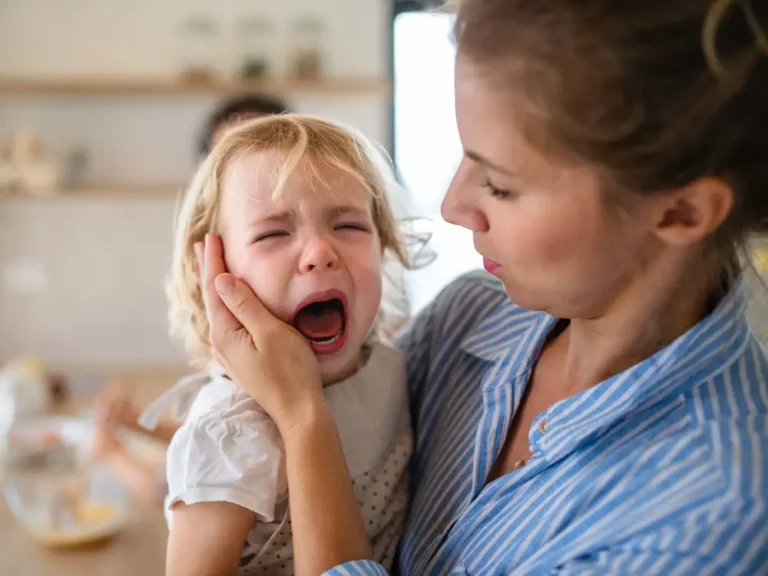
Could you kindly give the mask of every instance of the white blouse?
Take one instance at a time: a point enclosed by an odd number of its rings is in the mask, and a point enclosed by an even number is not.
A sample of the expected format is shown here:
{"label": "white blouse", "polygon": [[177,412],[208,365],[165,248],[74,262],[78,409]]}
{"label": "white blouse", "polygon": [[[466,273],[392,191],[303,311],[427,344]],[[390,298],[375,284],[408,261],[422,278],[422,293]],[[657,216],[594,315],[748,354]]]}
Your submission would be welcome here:
{"label": "white blouse", "polygon": [[[165,507],[169,528],[172,524],[172,506],[179,501],[188,504],[223,501],[237,504],[256,513],[257,519],[244,546],[239,574],[293,574],[290,521],[287,498],[284,449],[277,427],[267,414],[214,364],[209,372],[184,379],[155,401],[141,416],[140,424],[148,429],[155,427],[161,416],[170,409],[173,417],[184,422],[169,446],[167,458],[168,493]],[[407,503],[407,466],[412,450],[412,443],[403,357],[400,352],[380,344],[374,344],[364,367],[350,378],[325,389],[325,396],[337,423],[341,442],[376,559],[387,567],[391,566],[400,536]]]}

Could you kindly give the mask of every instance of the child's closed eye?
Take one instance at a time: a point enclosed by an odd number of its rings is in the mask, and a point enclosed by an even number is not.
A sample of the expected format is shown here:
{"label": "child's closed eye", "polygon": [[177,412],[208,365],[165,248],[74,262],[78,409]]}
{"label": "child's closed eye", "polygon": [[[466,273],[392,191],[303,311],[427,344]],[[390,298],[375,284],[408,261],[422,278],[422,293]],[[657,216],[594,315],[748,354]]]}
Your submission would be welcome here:
{"label": "child's closed eye", "polygon": [[259,242],[266,240],[279,238],[282,237],[286,237],[290,235],[288,231],[282,230],[273,230],[257,235],[253,240],[254,243]]}
{"label": "child's closed eye", "polygon": [[346,222],[344,223],[340,223],[335,225],[335,229],[338,230],[353,231],[370,232],[370,228],[366,225],[360,223],[352,222]]}

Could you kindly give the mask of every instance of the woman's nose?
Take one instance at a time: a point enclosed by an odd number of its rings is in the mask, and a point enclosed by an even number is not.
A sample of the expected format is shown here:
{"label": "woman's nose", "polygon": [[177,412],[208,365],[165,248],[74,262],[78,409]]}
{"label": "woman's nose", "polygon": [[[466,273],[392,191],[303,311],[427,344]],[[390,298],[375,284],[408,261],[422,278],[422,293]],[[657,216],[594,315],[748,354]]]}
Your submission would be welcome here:
{"label": "woman's nose", "polygon": [[304,247],[300,263],[300,271],[304,273],[326,269],[336,269],[338,265],[338,255],[332,244],[327,239],[320,237],[316,237],[308,240]]}
{"label": "woman's nose", "polygon": [[487,232],[490,224],[485,214],[476,202],[475,192],[469,189],[463,181],[460,169],[444,197],[441,207],[441,216],[448,222],[468,229],[474,232]]}

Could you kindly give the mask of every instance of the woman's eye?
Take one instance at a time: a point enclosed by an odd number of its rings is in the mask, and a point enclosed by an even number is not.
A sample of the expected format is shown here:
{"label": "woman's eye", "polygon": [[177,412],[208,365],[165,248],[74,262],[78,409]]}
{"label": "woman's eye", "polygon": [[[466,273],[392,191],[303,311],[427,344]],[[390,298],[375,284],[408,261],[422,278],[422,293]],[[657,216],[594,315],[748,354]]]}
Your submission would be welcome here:
{"label": "woman's eye", "polygon": [[276,230],[278,231],[272,231],[261,234],[257,236],[254,240],[254,242],[260,242],[264,240],[275,238],[284,237],[290,234],[286,231]]}
{"label": "woman's eye", "polygon": [[488,178],[483,187],[487,188],[492,196],[498,199],[507,199],[513,196],[513,192],[506,190],[501,189],[493,185],[494,184]]}
{"label": "woman's eye", "polygon": [[369,232],[369,228],[365,225],[357,223],[353,223],[341,223],[336,225],[335,228],[337,230],[353,230],[365,232]]}

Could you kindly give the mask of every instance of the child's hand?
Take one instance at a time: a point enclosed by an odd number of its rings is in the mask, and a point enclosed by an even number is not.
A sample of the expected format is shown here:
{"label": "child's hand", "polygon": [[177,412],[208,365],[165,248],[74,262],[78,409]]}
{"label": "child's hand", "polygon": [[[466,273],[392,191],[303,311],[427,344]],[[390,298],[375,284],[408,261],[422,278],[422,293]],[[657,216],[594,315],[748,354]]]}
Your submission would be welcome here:
{"label": "child's hand", "polygon": [[96,415],[98,421],[112,425],[123,426],[135,429],[138,425],[139,411],[128,397],[123,391],[124,386],[119,382],[115,382],[107,387],[99,396],[96,401]]}
{"label": "child's hand", "polygon": [[245,283],[226,272],[221,241],[217,236],[208,234],[204,247],[196,246],[201,274],[201,284],[211,327],[211,340],[216,358],[226,371],[273,419],[283,434],[305,416],[313,414],[313,409],[323,405],[322,386],[318,362],[308,343],[295,329],[276,318],[267,310]]}
{"label": "child's hand", "polygon": [[121,442],[116,435],[112,427],[108,423],[97,421],[94,427],[89,450],[90,457],[96,461],[103,461],[116,454],[123,452],[124,448]]}

